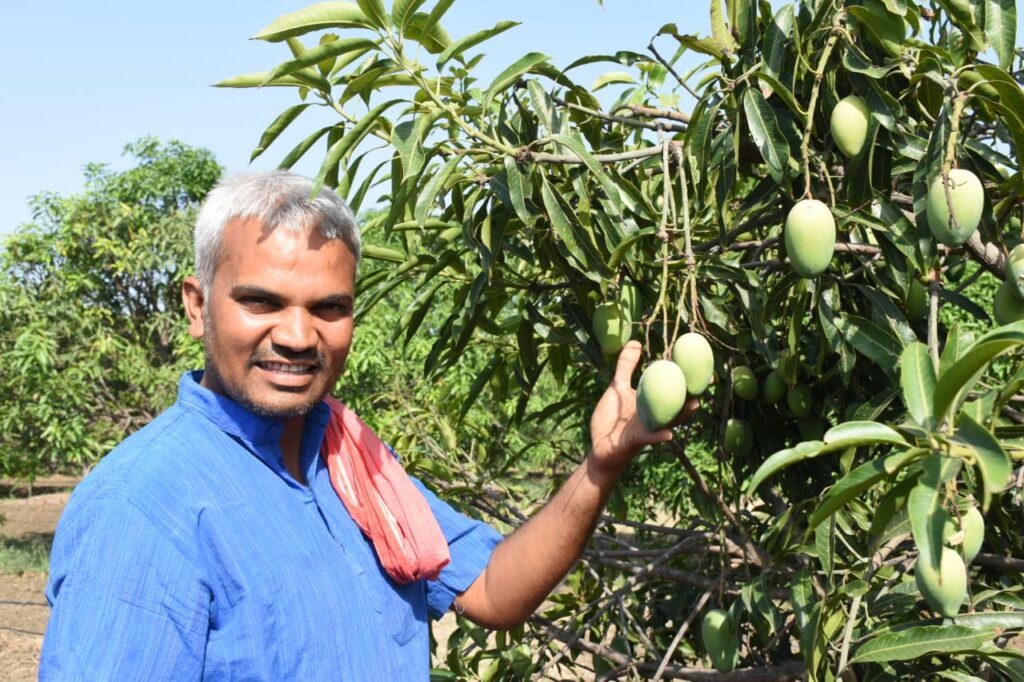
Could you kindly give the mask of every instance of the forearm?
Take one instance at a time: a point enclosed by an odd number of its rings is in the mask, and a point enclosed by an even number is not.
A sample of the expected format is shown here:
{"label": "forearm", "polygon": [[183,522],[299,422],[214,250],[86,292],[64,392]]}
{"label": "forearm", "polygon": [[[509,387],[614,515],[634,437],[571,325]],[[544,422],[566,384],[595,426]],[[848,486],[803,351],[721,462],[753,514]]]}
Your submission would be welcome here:
{"label": "forearm", "polygon": [[530,616],[577,560],[592,533],[599,515],[622,469],[599,466],[592,455],[588,455],[554,496],[541,510],[497,546],[485,571],[461,597],[459,602],[471,620],[487,627],[500,628],[514,627]]}

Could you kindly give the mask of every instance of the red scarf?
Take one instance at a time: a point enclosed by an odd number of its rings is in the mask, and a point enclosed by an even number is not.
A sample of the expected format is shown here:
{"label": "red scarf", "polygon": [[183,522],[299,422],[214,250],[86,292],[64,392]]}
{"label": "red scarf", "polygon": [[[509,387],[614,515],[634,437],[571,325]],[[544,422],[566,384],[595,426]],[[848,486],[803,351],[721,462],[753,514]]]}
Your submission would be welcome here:
{"label": "red scarf", "polygon": [[401,585],[420,579],[435,580],[450,560],[447,542],[425,498],[381,440],[355,413],[334,398],[326,397],[331,414],[321,451],[328,468],[332,485],[357,525],[372,541],[379,560],[390,577]]}

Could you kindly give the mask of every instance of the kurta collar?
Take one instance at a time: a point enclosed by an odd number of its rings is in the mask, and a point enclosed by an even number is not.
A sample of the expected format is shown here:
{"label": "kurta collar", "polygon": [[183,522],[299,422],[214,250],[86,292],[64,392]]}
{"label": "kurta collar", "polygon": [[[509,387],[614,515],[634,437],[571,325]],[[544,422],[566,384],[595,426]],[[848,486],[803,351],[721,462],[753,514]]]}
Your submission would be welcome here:
{"label": "kurta collar", "polygon": [[[185,409],[195,412],[214,423],[222,431],[255,444],[279,440],[284,430],[284,419],[265,417],[253,413],[229,398],[207,389],[199,383],[203,375],[202,369],[184,373],[179,382],[178,404]],[[326,426],[329,415],[329,408],[322,402],[307,415],[307,427],[314,424],[320,429]]]}

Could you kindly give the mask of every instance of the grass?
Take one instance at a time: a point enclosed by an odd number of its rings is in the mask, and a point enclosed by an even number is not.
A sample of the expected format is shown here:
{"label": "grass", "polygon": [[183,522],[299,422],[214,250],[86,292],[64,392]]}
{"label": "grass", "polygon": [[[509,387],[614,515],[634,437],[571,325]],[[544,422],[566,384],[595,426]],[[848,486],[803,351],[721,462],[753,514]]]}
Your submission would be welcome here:
{"label": "grass", "polygon": [[0,575],[45,574],[48,570],[48,561],[53,538],[53,534],[31,534],[14,538],[0,537]]}

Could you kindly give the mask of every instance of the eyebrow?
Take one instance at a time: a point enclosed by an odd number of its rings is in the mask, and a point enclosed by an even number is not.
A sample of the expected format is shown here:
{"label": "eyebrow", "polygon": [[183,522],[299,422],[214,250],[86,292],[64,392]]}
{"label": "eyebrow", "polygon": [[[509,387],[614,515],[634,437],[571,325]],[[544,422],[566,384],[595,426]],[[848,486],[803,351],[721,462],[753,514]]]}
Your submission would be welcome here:
{"label": "eyebrow", "polygon": [[[268,289],[255,285],[238,285],[231,288],[229,295],[236,300],[247,297],[253,297],[264,298],[278,303],[281,299],[280,295]],[[351,305],[354,299],[351,294],[341,293],[329,295],[315,301],[313,305],[329,305],[344,304]]]}

